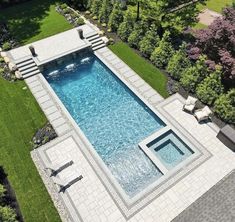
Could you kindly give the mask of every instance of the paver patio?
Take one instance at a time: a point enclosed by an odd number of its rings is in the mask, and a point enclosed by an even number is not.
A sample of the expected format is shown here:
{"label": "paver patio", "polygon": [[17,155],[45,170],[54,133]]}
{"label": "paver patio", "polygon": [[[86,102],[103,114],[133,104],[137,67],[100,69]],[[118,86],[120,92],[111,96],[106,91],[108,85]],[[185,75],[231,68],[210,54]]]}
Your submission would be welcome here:
{"label": "paver patio", "polygon": [[65,178],[74,174],[78,175],[82,174],[84,178],[69,188],[65,194],[61,194],[61,199],[65,198],[70,200],[68,204],[73,221],[150,221],[170,221],[218,182],[225,176],[235,168],[235,155],[216,138],[216,134],[218,130],[213,124],[198,124],[195,118],[191,115],[182,111],[182,107],[184,99],[179,95],[175,95],[157,105],[157,109],[163,114],[172,120],[172,124],[175,121],[181,124],[186,130],[206,147],[210,151],[213,156],[155,199],[141,210],[133,215],[132,217],[127,219],[122,212],[102,180],[98,176],[94,161],[88,157],[89,153],[84,146],[82,141],[79,137],[76,132],[72,131],[64,136],[60,142],[60,138],[52,143],[38,149],[38,152],[43,160],[40,164],[48,162],[57,163],[67,160],[73,160],[75,164],[76,168],[71,168],[61,173],[60,177]]}

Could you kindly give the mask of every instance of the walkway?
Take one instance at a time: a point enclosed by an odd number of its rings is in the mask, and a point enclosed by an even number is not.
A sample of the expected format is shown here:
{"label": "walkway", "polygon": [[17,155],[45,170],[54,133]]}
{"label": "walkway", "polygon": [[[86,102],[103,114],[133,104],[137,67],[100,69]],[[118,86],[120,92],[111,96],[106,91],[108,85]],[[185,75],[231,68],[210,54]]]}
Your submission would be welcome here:
{"label": "walkway", "polygon": [[235,170],[230,175],[226,176],[222,181],[217,184],[207,192],[194,203],[173,220],[172,222],[230,222],[235,222]]}
{"label": "walkway", "polygon": [[222,16],[222,15],[218,13],[208,9],[203,10],[199,15],[198,18],[199,18],[199,22],[203,24],[208,26],[209,25],[217,18]]}

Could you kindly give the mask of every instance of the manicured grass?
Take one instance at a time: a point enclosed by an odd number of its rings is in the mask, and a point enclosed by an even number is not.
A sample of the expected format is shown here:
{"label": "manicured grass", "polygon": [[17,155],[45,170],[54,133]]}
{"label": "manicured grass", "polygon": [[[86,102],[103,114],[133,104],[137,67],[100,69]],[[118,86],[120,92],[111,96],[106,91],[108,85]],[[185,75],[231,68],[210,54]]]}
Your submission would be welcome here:
{"label": "manicured grass", "polygon": [[219,13],[221,13],[222,9],[228,5],[232,5],[232,0],[208,0],[205,6],[204,5],[199,7],[202,9],[207,8],[211,10],[215,11]]}
{"label": "manicured grass", "polygon": [[122,42],[119,42],[109,47],[114,53],[118,56],[129,66],[138,74],[150,85],[160,94],[165,98],[168,97],[168,93],[166,89],[167,77],[158,69],[149,62],[137,54],[136,54],[134,50],[132,49],[126,44]]}
{"label": "manicured grass", "polygon": [[56,222],[61,221],[55,208],[30,156],[31,146],[30,142],[32,137],[38,128],[42,126],[46,123],[46,119],[29,90],[30,89],[25,90],[21,89],[26,86],[22,80],[15,83],[10,83],[0,78],[0,133],[0,164],[4,169],[8,175],[8,178],[16,194],[23,216],[25,222]]}
{"label": "manicured grass", "polygon": [[200,23],[198,23],[192,28],[197,29],[203,29],[209,27],[207,25]]}
{"label": "manicured grass", "polygon": [[65,19],[65,18],[55,11],[55,0],[32,0],[25,3],[20,4],[9,8],[4,9],[0,11],[0,21],[5,21],[9,24],[10,30],[13,35],[20,43],[25,44],[33,42],[41,39],[67,30],[73,27]]}

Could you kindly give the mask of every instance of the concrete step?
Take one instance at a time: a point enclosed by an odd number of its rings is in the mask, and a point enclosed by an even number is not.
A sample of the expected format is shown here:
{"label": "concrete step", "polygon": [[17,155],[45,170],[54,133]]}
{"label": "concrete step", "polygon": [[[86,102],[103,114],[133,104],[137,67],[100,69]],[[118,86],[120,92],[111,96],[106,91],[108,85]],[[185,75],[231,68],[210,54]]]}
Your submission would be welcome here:
{"label": "concrete step", "polygon": [[31,68],[27,69],[23,71],[21,71],[21,73],[22,75],[32,72],[39,69],[38,68],[36,65]]}
{"label": "concrete step", "polygon": [[35,71],[22,75],[24,79],[32,76],[40,73],[40,71],[39,70],[35,70]]}
{"label": "concrete step", "polygon": [[98,42],[102,42],[104,41],[100,38],[98,38],[92,41],[89,42],[93,45]]}
{"label": "concrete step", "polygon": [[22,67],[19,67],[19,71],[21,72],[34,66],[35,66],[35,63],[31,63]]}
{"label": "concrete step", "polygon": [[32,59],[31,57],[27,57],[27,58],[17,60],[16,63],[16,64],[20,64],[25,62],[29,60],[33,60]]}
{"label": "concrete step", "polygon": [[86,39],[90,42],[96,39],[100,38],[101,37],[97,34],[95,35]]}
{"label": "concrete step", "polygon": [[93,44],[92,43],[92,48],[102,44],[105,43],[101,40],[97,42]]}
{"label": "concrete step", "polygon": [[103,43],[97,46],[93,47],[92,46],[93,51],[95,51],[106,46],[105,43]]}
{"label": "concrete step", "polygon": [[91,36],[86,36],[87,39],[90,39],[96,36],[100,36],[99,35],[98,33],[94,33],[94,34],[89,35]]}
{"label": "concrete step", "polygon": [[29,59],[27,60],[16,64],[18,68],[20,68],[29,64],[33,63],[35,62],[31,59]]}

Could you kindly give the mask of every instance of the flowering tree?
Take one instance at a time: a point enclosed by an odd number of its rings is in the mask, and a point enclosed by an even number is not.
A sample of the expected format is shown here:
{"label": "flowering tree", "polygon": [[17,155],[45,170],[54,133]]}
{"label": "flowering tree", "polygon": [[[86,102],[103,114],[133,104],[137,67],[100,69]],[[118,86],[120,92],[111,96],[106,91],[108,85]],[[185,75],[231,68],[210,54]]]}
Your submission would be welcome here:
{"label": "flowering tree", "polygon": [[191,50],[191,57],[197,57],[196,54],[200,54],[200,50],[208,56],[208,58],[218,64],[222,64],[224,75],[224,79],[233,84],[235,83],[235,9],[228,7],[223,10],[223,15],[221,18],[217,18],[207,29],[199,30],[196,33],[196,47],[194,46]]}

